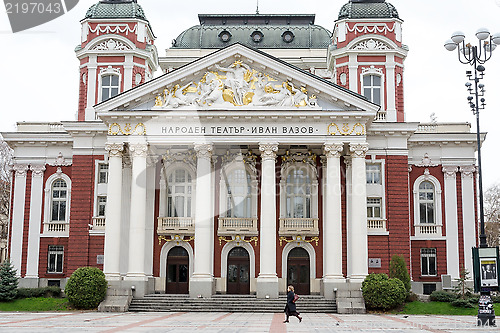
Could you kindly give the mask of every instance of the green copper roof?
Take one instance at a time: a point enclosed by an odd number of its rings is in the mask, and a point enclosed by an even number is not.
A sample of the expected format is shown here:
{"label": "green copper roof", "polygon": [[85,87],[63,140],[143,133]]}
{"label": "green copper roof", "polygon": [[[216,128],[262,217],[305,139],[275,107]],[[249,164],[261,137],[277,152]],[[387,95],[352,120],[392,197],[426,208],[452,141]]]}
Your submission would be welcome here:
{"label": "green copper roof", "polygon": [[145,20],[147,21],[145,14],[141,6],[137,4],[136,0],[103,0],[94,5],[89,8],[86,14],[85,19],[89,18],[92,19],[104,19],[127,18],[135,18]]}
{"label": "green copper roof", "polygon": [[338,19],[352,19],[375,18],[399,18],[398,12],[395,7],[391,4],[384,1],[386,0],[351,0],[346,4],[342,7],[339,13]]}
{"label": "green copper roof", "polygon": [[192,49],[207,48],[222,48],[237,42],[250,47],[259,49],[272,48],[327,48],[331,43],[331,35],[329,31],[322,27],[314,24],[315,15],[307,15],[299,14],[295,15],[287,14],[280,15],[244,14],[236,15],[199,15],[200,25],[194,26],[184,31],[174,40],[172,48]]}

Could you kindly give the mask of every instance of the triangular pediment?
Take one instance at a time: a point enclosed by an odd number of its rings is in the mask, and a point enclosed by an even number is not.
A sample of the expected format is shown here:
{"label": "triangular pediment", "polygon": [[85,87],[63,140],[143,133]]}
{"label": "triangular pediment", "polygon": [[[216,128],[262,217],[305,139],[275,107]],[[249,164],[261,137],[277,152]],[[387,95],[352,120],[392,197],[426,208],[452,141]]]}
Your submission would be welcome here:
{"label": "triangular pediment", "polygon": [[235,44],[217,51],[135,88],[131,89],[95,106],[96,111],[100,116],[115,111],[127,111],[136,112],[145,111],[166,112],[186,110],[229,110],[235,112],[239,110],[276,110],[355,111],[374,116],[380,107],[368,101],[363,97],[320,77],[316,76],[258,50],[252,49],[240,44]]}

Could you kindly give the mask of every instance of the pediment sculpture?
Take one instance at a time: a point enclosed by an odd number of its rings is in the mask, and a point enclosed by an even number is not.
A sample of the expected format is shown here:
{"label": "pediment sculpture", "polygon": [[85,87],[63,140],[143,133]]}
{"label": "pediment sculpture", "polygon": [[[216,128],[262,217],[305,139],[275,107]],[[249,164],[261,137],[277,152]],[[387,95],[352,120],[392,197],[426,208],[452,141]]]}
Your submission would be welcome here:
{"label": "pediment sculpture", "polygon": [[308,96],[306,88],[297,86],[290,81],[280,82],[266,74],[257,71],[241,61],[237,61],[228,67],[222,67],[215,64],[216,71],[207,71],[198,82],[191,81],[181,87],[178,83],[172,87],[166,87],[163,92],[157,95],[153,109],[164,109],[177,108],[185,106],[206,107],[221,106],[219,107],[251,106],[309,107],[317,108],[316,96]]}

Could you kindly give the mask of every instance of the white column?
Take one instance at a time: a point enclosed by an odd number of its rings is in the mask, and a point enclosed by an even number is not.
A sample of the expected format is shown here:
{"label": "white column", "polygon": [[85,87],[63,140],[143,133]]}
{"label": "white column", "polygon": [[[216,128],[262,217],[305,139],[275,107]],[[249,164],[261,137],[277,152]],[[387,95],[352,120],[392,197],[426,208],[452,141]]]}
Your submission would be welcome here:
{"label": "white column", "polygon": [[261,171],[262,175],[261,188],[261,205],[260,228],[260,272],[257,281],[257,298],[265,298],[267,294],[271,298],[278,298],[278,280],[276,272],[276,179],[275,164],[276,154],[278,147],[278,143],[262,143],[258,146],[261,153]]}
{"label": "white column", "polygon": [[195,144],[194,148],[196,152],[197,158],[196,190],[195,199],[195,214],[194,218],[195,224],[194,255],[194,271],[190,281],[190,297],[196,297],[201,294],[204,297],[211,297],[213,293],[213,278],[212,263],[214,259],[212,243],[211,239],[214,237],[214,229],[211,203],[213,194],[211,191],[212,185],[211,159],[213,148],[212,144]]}
{"label": "white column", "polygon": [[352,217],[351,224],[352,228],[348,231],[349,243],[351,246],[348,250],[348,260],[352,260],[350,282],[362,282],[368,274],[368,247],[367,243],[368,239],[367,232],[366,187],[366,166],[365,157],[368,147],[368,143],[350,143],[350,149],[352,160],[352,192],[351,196],[352,200]]}
{"label": "white column", "polygon": [[38,278],[38,274],[40,242],[40,234],[42,210],[43,188],[43,177],[45,166],[43,165],[31,165],[30,169],[32,173],[31,195],[30,202],[29,230],[28,239],[28,246],[27,261],[26,274],[25,278]]}
{"label": "white column", "polygon": [[352,158],[349,156],[344,156],[344,161],[346,168],[346,173],[345,177],[346,185],[346,224],[347,252],[347,265],[346,269],[347,277],[350,277],[352,272],[352,259],[349,255],[349,249],[352,249],[351,238],[349,234],[350,230],[352,230],[352,169]]}
{"label": "white column", "polygon": [[147,279],[145,272],[145,258],[146,246],[145,242],[146,230],[146,192],[147,178],[146,174],[147,164],[146,160],[148,147],[146,143],[129,143],[129,149],[132,161],[131,196],[129,238],[129,261],[127,274],[125,278],[127,280],[146,281]]}
{"label": "white column", "polygon": [[453,280],[454,279],[459,277],[459,258],[458,223],[457,204],[456,181],[456,173],[459,169],[455,166],[443,166],[442,170],[444,174],[445,213],[446,229],[447,274],[451,275]]}
{"label": "white column", "polygon": [[461,166],[460,168],[462,184],[462,199],[463,229],[465,269],[470,273],[473,271],[472,256],[472,248],[476,246],[476,220],[474,200],[474,179],[475,181],[474,172],[476,171],[475,166],[471,165],[469,166]]}
{"label": "white column", "polygon": [[106,210],[105,231],[104,254],[104,265],[103,270],[108,280],[120,280],[120,252],[121,230],[122,193],[122,161],[123,143],[109,143],[104,146],[109,155],[109,159],[107,193]]}
{"label": "white column", "polygon": [[156,172],[156,168],[157,156],[150,156],[147,161],[147,187],[146,200],[147,204],[146,211],[147,209],[146,220],[146,235],[145,242],[146,246],[145,259],[145,271],[146,275],[152,277],[153,275],[153,256],[154,234],[154,226],[155,214],[154,210],[155,206],[155,194]]}
{"label": "white column", "polygon": [[16,164],[12,167],[15,173],[13,206],[11,240],[10,255],[10,259],[14,267],[17,271],[17,276],[19,277],[21,273],[22,246],[23,242],[25,197],[26,185],[26,174],[29,166],[25,164]]}
{"label": "white column", "polygon": [[[325,219],[323,223],[323,253],[324,269],[323,282],[325,286],[324,293],[326,298],[333,298],[333,287],[330,291],[327,284],[332,283],[345,282],[342,271],[342,233],[341,182],[340,157],[343,151],[343,144],[325,144],[324,148],[327,159],[326,178],[326,182]],[[331,294],[332,297],[326,297]]]}
{"label": "white column", "polygon": [[122,164],[122,181],[121,204],[122,210],[121,215],[121,227],[120,231],[121,235],[120,248],[120,264],[119,262],[120,274],[122,277],[126,275],[128,271],[129,253],[130,224],[130,209],[125,209],[125,207],[129,208],[131,205],[131,189],[132,167],[129,155],[123,155]]}

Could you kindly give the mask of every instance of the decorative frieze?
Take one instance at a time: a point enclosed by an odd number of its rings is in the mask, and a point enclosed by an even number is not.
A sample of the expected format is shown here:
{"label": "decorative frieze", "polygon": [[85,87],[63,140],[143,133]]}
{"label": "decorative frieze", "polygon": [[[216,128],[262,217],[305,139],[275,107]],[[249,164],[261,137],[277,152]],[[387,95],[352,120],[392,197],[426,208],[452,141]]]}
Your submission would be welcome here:
{"label": "decorative frieze", "polygon": [[105,146],[105,150],[108,151],[110,157],[121,157],[124,149],[124,147],[123,143],[106,143]]}
{"label": "decorative frieze", "polygon": [[55,163],[50,164],[49,162],[49,165],[54,166],[70,166],[71,164],[70,162],[66,162],[64,157],[63,156],[62,152],[59,152],[58,156],[57,157],[54,162]]}
{"label": "decorative frieze", "polygon": [[259,144],[259,149],[261,152],[261,159],[262,161],[267,160],[275,160],[276,156],[276,152],[278,151],[278,143],[263,143]]}
{"label": "decorative frieze", "polygon": [[427,153],[425,153],[423,159],[422,157],[422,162],[419,164],[415,164],[415,166],[422,167],[434,167],[439,165],[437,164],[433,164],[431,160],[431,159]]}

